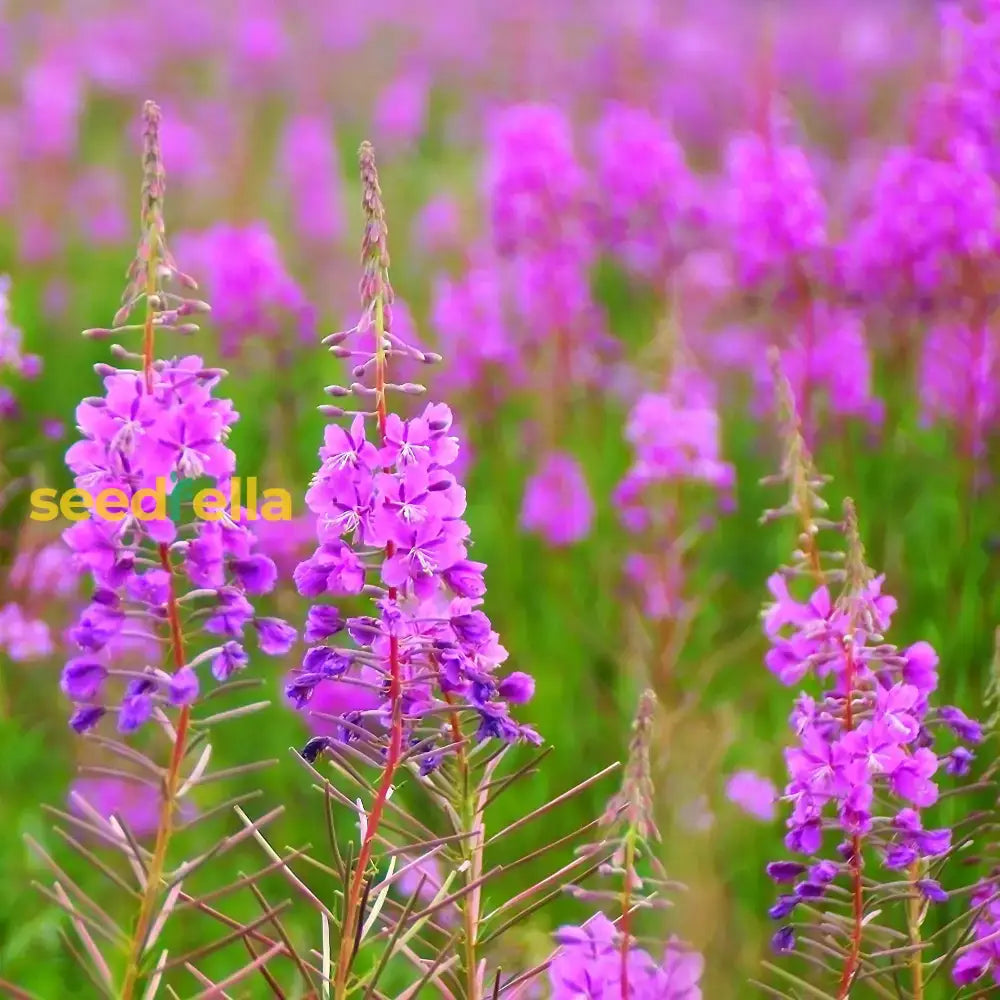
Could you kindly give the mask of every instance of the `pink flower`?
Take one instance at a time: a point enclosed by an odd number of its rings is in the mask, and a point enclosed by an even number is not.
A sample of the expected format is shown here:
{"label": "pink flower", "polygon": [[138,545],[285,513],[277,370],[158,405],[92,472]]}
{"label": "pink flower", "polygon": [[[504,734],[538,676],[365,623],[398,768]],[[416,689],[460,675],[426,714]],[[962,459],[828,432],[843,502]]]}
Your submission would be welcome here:
{"label": "pink flower", "polygon": [[728,799],[748,814],[764,822],[769,822],[774,819],[778,791],[773,782],[751,770],[740,770],[731,775],[726,786],[726,795]]}

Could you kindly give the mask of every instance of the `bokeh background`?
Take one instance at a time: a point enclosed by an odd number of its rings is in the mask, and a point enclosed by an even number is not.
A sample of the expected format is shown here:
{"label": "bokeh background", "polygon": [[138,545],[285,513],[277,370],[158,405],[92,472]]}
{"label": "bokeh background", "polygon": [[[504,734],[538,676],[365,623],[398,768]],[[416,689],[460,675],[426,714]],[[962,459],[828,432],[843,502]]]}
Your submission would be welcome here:
{"label": "bokeh background", "polygon": [[[943,698],[978,712],[987,682],[997,615],[996,330],[991,326],[998,210],[995,108],[1000,107],[1000,13],[969,4],[966,20],[926,0],[655,2],[651,0],[212,0],[199,4],[106,0],[0,3],[0,270],[9,276],[0,358],[0,974],[47,999],[85,994],[58,935],[61,919],[31,887],[43,875],[23,844],[27,833],[59,853],[42,803],[63,804],[73,780],[148,829],[149,791],[75,773],[101,759],[69,731],[58,682],[71,615],[86,595],[54,525],[29,521],[25,482],[68,488],[62,454],[74,438],[74,407],[100,387],[92,365],[107,358],[107,344],[82,339],[80,329],[111,324],[137,234],[141,104],[150,97],[162,105],[168,235],[180,267],[198,280],[215,313],[188,347],[232,373],[223,385],[242,415],[232,437],[241,474],[301,496],[316,465],[324,385],[350,377],[318,340],[355,322],[361,220],[355,150],[365,136],[376,144],[389,222],[396,328],[446,357],[441,367],[403,373],[452,405],[468,446],[464,466],[477,557],[488,563],[488,610],[516,668],[535,674],[538,692],[523,714],[555,747],[518,802],[497,803],[497,824],[622,757],[638,690],[652,682],[665,709],[655,757],[664,864],[687,887],[667,920],[707,955],[706,997],[745,997],[770,933],[764,862],[782,853],[782,812],[743,770],[779,784],[792,694],[764,666],[759,614],[768,576],[791,556],[794,530],[758,519],[788,497],[758,482],[782,463],[766,348],[780,348],[832,507],[855,497],[869,558],[901,605],[892,637],[900,646],[925,638],[940,652]],[[226,731],[216,750],[226,764],[271,755],[283,763],[249,780],[287,807],[282,843],[316,842],[320,814],[286,753],[311,731],[280,695],[287,664],[253,661],[275,703],[262,718]],[[519,932],[512,964],[544,958],[552,928],[585,915],[569,898],[536,915]],[[265,547],[289,573],[312,539],[308,520],[262,527]],[[599,812],[614,788],[597,784],[557,819],[568,830]],[[662,472],[643,502],[631,495],[637,456]],[[273,603],[297,624],[305,609],[287,583]],[[238,876],[236,858],[212,873],[221,883]],[[540,871],[530,866],[507,880],[514,889]],[[322,695],[334,710],[347,695],[333,686]]]}

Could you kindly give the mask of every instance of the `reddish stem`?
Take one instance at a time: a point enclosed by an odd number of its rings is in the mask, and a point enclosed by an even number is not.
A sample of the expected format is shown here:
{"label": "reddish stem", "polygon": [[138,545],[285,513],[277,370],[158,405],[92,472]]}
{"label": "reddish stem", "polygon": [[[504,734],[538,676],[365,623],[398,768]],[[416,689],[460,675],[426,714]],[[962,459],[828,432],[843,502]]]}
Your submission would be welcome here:
{"label": "reddish stem", "polygon": [[[864,908],[862,878],[861,835],[854,834],[851,841],[852,850],[849,865],[852,880],[853,920],[851,947],[846,960],[839,986],[838,1000],[847,1000],[850,992],[850,988],[859,966],[862,940]],[[852,648],[848,645],[845,650],[845,687],[846,691],[845,712],[845,728],[849,731],[853,729],[853,710],[852,703],[855,667]]]}
{"label": "reddish stem", "polygon": [[[185,704],[179,714],[170,759],[164,778],[164,794],[161,804],[156,839],[148,870],[144,891],[131,940],[130,951],[120,1000],[131,1000],[137,988],[142,957],[153,916],[157,897],[166,863],[167,852],[173,829],[173,810],[180,779],[190,721],[190,708]],[[180,618],[168,545],[161,543],[158,548],[160,563],[168,575],[167,613],[175,671],[182,669],[186,665]]]}
{"label": "reddish stem", "polygon": [[[403,741],[401,668],[398,636],[389,635],[389,698],[391,705],[390,739],[384,770],[370,810],[366,818],[366,829],[345,902],[344,923],[341,929],[339,957],[335,975],[335,990],[338,1000],[345,995],[347,975],[351,964],[357,923],[362,917],[360,909],[367,866],[371,858],[373,845],[402,755]],[[376,414],[381,442],[385,444],[387,421],[386,390],[386,362],[383,344],[384,328],[383,304],[380,297],[375,304],[376,363],[375,368]],[[389,541],[385,548],[385,559],[391,558],[396,550],[393,542]],[[394,603],[397,598],[397,587],[388,587],[388,600]]]}

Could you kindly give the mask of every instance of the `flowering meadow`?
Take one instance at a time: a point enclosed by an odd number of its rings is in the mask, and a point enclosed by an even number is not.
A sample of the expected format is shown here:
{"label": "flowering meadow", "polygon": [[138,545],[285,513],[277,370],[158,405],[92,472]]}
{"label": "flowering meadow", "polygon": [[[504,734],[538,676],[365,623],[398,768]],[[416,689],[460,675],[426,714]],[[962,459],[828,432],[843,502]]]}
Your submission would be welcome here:
{"label": "flowering meadow", "polygon": [[1000,995],[1000,13],[999,0],[681,0],[336,0],[14,2],[0,6],[0,994],[13,998],[443,1000],[970,1000]]}

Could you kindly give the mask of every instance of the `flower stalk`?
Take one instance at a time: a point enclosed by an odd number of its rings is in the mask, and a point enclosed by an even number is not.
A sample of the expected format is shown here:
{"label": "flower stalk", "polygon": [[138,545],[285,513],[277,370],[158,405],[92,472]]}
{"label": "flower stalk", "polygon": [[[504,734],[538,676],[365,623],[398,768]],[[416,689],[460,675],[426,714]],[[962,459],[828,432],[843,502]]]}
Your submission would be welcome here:
{"label": "flower stalk", "polygon": [[[156,906],[173,831],[173,819],[190,722],[190,704],[181,707],[173,737],[170,758],[163,780],[161,804],[155,842],[131,940],[120,1000],[133,1000],[139,983],[143,953]],[[144,171],[142,219],[145,231],[146,263],[146,284],[143,353],[143,376],[147,394],[152,394],[154,383],[155,329],[153,304],[158,291],[162,221],[162,198],[164,187],[164,174],[159,146],[160,110],[151,100],[144,106]],[[167,575],[167,618],[175,674],[183,669],[186,661],[182,628],[169,546],[160,542],[158,551],[161,567]]]}
{"label": "flower stalk", "polygon": [[[344,918],[335,978],[335,997],[339,1000],[346,996],[347,978],[354,952],[354,930],[363,918],[361,910],[368,865],[371,859],[372,849],[400,761],[403,747],[402,682],[398,636],[393,632],[389,637],[388,667],[389,672],[390,731],[388,750],[382,776],[365,824],[365,833],[345,901]],[[366,239],[362,257],[365,270],[362,287],[370,290],[375,346],[374,387],[380,443],[385,447],[388,416],[386,394],[386,372],[387,366],[385,321],[386,299],[386,273],[389,263],[385,240],[386,227],[373,149],[370,143],[364,141],[358,153],[364,189],[363,204],[366,215]],[[390,560],[396,551],[391,538],[385,545],[385,559]],[[388,601],[394,605],[397,600],[397,588],[389,586]],[[384,468],[385,475],[392,471]]]}

